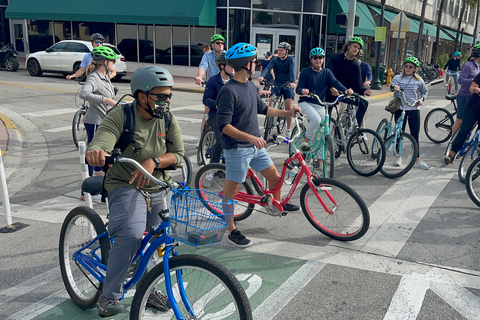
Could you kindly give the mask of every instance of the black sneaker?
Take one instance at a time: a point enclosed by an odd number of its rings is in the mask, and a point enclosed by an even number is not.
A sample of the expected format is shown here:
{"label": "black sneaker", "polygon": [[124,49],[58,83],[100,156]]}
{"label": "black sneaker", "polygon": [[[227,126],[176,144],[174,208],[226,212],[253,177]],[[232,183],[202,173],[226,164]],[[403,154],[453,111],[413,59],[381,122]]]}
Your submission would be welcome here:
{"label": "black sneaker", "polygon": [[106,298],[102,292],[97,302],[98,314],[101,317],[108,317],[124,312],[124,305],[120,303],[121,302],[117,299],[112,299]]}
{"label": "black sneaker", "polygon": [[239,230],[235,229],[229,234],[228,238],[228,242],[238,247],[240,247],[244,248],[248,247],[252,244],[251,240],[247,239],[246,237],[241,234]]}
{"label": "black sneaker", "polygon": [[287,204],[283,205],[283,210],[286,211],[296,211],[300,210],[300,207],[297,205],[296,205],[289,203],[285,203]]}
{"label": "black sneaker", "polygon": [[156,292],[152,294],[151,293],[147,301],[146,307],[153,308],[159,311],[163,312],[167,311],[172,308],[171,307],[170,303],[167,296],[163,295],[158,291],[154,291]]}

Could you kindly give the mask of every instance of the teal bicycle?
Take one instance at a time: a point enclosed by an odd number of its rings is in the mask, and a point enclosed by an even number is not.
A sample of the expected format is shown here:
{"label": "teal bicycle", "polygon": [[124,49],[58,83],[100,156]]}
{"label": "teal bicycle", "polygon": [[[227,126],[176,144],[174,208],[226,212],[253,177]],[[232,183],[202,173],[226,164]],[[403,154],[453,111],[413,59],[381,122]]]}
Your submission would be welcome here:
{"label": "teal bicycle", "polygon": [[[171,319],[253,319],[247,295],[240,283],[230,271],[217,262],[209,258],[193,254],[179,255],[176,250],[179,241],[196,247],[220,242],[227,227],[227,222],[233,211],[234,202],[217,195],[205,200],[198,197],[198,190],[184,189],[171,189],[179,184],[169,184],[152,177],[135,159],[121,158],[119,148],[111,158],[112,162],[128,163],[133,165],[158,186],[162,196],[163,209],[158,213],[162,219],[161,223],[145,233],[140,248],[135,255],[129,268],[123,292],[137,287],[130,309],[130,319],[148,319],[152,318]],[[101,292],[106,273],[110,246],[114,239],[109,236],[104,223],[98,214],[88,207],[81,206],[73,209],[67,216],[61,228],[59,247],[59,255],[61,275],[68,293],[74,303],[82,309],[94,308]],[[82,189],[91,194],[103,193],[103,177],[89,177],[83,182]],[[154,291],[169,298],[167,302],[154,308],[148,305],[149,296]],[[171,208],[167,208],[167,193],[170,189],[172,193]],[[157,265],[144,275],[148,265],[152,263]]]}
{"label": "teal bicycle", "polygon": [[[306,163],[312,163],[312,174],[316,177],[333,178],[334,176],[335,156],[333,139],[330,132],[330,119],[327,109],[325,112],[325,117],[316,130],[313,138],[309,140],[309,147],[305,148],[300,146],[304,143],[304,138],[306,129],[303,124],[294,127],[292,131],[292,137],[297,136],[297,130],[303,130],[299,137],[299,138],[289,145],[289,154],[293,154],[295,152],[295,148],[300,150]],[[337,104],[338,102],[344,95],[338,96],[336,100],[330,103],[321,101],[319,98],[313,91],[304,97],[316,98],[318,102],[323,108],[327,108]]]}
{"label": "teal bicycle", "polygon": [[[395,123],[394,118],[394,112],[387,111],[391,113],[390,122],[385,118],[381,121],[377,128],[376,132],[384,141],[386,153],[386,160],[380,171],[386,178],[398,178],[409,172],[414,165],[418,155],[418,145],[414,137],[402,130],[402,128],[405,118],[406,112],[404,107],[402,114]],[[404,91],[400,91],[403,96],[403,101],[406,101]],[[416,102],[411,104],[407,102],[407,106],[416,106]]]}

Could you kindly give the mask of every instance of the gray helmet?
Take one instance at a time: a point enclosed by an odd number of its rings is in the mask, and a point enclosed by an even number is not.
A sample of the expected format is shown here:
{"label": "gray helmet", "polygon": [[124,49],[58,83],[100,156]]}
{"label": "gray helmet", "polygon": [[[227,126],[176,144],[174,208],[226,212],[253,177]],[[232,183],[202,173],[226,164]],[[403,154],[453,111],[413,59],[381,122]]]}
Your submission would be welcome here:
{"label": "gray helmet", "polygon": [[132,74],[131,81],[131,93],[136,97],[139,91],[147,92],[151,90],[156,87],[174,86],[174,80],[172,76],[169,71],[164,68],[157,66],[149,65],[151,66],[145,66],[138,69]]}
{"label": "gray helmet", "polygon": [[90,40],[92,41],[96,39],[102,40],[102,41],[104,40],[104,36],[102,34],[98,33],[95,33],[91,35]]}
{"label": "gray helmet", "polygon": [[225,60],[225,55],[226,51],[223,51],[216,57],[215,62],[217,66],[220,66],[222,64],[226,65],[227,63],[226,58]]}

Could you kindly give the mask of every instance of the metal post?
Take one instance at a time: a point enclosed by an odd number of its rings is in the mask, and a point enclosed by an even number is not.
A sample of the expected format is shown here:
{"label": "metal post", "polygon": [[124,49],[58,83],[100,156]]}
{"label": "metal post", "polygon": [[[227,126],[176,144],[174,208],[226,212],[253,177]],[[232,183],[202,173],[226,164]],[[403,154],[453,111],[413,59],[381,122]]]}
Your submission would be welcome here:
{"label": "metal post", "polygon": [[1,154],[1,148],[0,150],[0,173],[1,187],[2,197],[7,226],[5,227],[8,229],[13,228],[12,224],[11,211],[9,199],[8,190],[6,181],[6,177],[4,169],[3,160]]}
{"label": "metal post", "polygon": [[[395,55],[396,55],[395,60],[395,69],[396,69],[398,57],[399,56],[401,55],[398,53],[398,49],[399,45],[401,31],[402,21],[403,14],[400,14],[399,28],[397,41]],[[393,71],[395,72],[395,70]]]}
{"label": "metal post", "polygon": [[347,22],[346,39],[345,43],[346,42],[351,38],[352,38],[354,34],[355,20],[355,16],[356,0],[349,0],[348,18]]}
{"label": "metal post", "polygon": [[[82,181],[89,177],[88,169],[88,165],[86,164],[85,159],[86,146],[85,141],[79,141],[79,151],[81,167],[82,175]],[[88,206],[89,207],[93,209],[92,197],[89,193],[85,193],[85,200]]]}
{"label": "metal post", "polygon": [[[383,83],[380,82],[380,63],[381,49],[382,43],[380,40],[378,43],[377,41],[376,59],[375,66],[376,66],[371,87],[371,89],[378,90],[382,89]],[[383,27],[384,14],[385,2],[387,0],[382,0],[381,3],[381,12],[380,23],[380,27]]]}
{"label": "metal post", "polygon": [[464,28],[461,28],[461,33],[460,37],[459,50],[456,51],[461,51],[463,36]]}

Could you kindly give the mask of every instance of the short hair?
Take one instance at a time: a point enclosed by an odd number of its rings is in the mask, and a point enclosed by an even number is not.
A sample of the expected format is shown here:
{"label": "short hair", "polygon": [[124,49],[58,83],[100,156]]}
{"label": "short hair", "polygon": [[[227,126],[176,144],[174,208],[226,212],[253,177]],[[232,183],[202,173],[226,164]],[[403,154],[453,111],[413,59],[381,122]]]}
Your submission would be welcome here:
{"label": "short hair", "polygon": [[202,51],[204,49],[210,49],[211,48],[210,44],[206,43],[204,43],[201,47]]}
{"label": "short hair", "polygon": [[275,51],[274,49],[274,54],[278,54],[278,49],[276,49]]}

